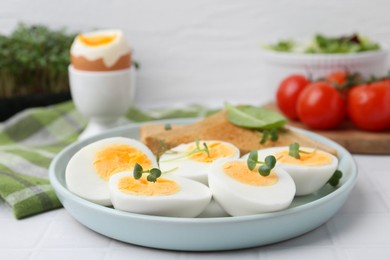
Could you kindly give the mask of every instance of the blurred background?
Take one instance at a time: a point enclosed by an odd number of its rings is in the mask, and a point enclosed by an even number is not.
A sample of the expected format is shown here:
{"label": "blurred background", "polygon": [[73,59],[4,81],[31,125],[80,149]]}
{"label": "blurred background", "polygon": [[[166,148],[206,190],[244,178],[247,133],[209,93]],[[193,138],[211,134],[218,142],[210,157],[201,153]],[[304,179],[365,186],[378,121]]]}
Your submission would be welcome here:
{"label": "blurred background", "polygon": [[63,0],[16,0],[0,2],[0,34],[6,35],[12,33],[20,22],[30,25],[42,24],[52,29],[66,29],[68,33],[85,32],[96,29],[114,28],[123,30],[134,51],[134,59],[142,65],[138,71],[135,104],[141,108],[153,108],[168,105],[179,106],[191,103],[222,106],[223,102],[260,104],[273,99],[275,88],[266,84],[264,65],[261,54],[261,45],[277,39],[309,37],[316,33],[332,35],[340,35],[358,32],[384,44],[390,43],[390,17],[388,13],[390,2],[383,0],[338,1],[334,0],[321,1],[299,0],[292,1],[284,0],[247,0],[243,1],[227,0],[166,0],[162,1],[154,0],[79,0],[75,1]]}

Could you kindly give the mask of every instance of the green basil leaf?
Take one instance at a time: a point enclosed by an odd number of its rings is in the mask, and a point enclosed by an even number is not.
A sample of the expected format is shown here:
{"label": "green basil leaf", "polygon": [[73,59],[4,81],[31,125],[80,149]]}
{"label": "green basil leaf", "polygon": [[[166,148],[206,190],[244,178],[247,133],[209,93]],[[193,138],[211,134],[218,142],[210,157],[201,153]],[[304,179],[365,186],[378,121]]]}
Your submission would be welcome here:
{"label": "green basil leaf", "polygon": [[267,129],[278,128],[282,126],[287,123],[287,119],[277,112],[264,108],[247,105],[237,106],[236,107],[228,103],[224,103],[227,110],[227,119],[232,123],[236,125],[241,127],[252,128],[256,128]]}

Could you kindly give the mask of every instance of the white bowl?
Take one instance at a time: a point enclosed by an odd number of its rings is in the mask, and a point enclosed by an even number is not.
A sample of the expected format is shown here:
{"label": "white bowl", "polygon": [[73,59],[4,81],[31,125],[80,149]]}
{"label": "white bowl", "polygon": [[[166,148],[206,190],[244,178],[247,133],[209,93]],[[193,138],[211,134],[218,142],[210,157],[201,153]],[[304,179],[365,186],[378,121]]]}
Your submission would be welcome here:
{"label": "white bowl", "polygon": [[317,54],[295,53],[278,52],[264,49],[262,53],[263,59],[265,66],[265,76],[268,86],[273,88],[275,91],[279,84],[285,77],[294,73],[298,73],[310,76],[314,79],[320,78],[325,76],[329,73],[336,70],[347,70],[353,73],[358,72],[364,77],[376,76],[378,77],[386,75],[388,72],[388,50],[385,46],[381,45],[381,49],[379,50],[356,53],[336,54]]}

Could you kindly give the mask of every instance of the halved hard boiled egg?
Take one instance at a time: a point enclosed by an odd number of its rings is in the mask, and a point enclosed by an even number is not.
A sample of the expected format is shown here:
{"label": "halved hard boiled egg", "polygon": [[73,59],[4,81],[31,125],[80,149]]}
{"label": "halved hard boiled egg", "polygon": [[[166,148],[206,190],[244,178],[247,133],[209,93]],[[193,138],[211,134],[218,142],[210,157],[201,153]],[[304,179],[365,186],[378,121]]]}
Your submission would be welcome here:
{"label": "halved hard boiled egg", "polygon": [[157,167],[157,162],[155,157],[151,151],[145,145],[138,141],[133,139],[121,137],[113,137],[100,140],[90,144],[84,147],[74,154],[70,160],[66,168],[65,175],[66,183],[69,190],[79,196],[92,202],[102,205],[109,206],[111,203],[108,186],[108,182],[110,177],[115,174],[127,170],[133,170],[135,163],[139,163],[144,169],[148,169]]}
{"label": "halved hard boiled egg", "polygon": [[237,216],[250,215],[281,210],[287,208],[291,203],[295,194],[295,186],[294,182],[287,172],[281,168],[275,167],[268,176],[262,176],[257,172],[257,167],[253,170],[249,169],[245,160],[241,159],[234,159],[230,160],[215,162],[209,175],[209,187],[213,193],[213,197],[224,209],[228,213],[233,216]]}
{"label": "halved hard boiled egg", "polygon": [[[297,159],[289,155],[289,147],[285,146],[286,147],[276,147],[258,150],[258,158],[261,162],[267,155],[274,155],[277,160],[277,166],[282,168],[291,175],[296,185],[296,195],[298,196],[307,195],[318,190],[326,184],[336,170],[338,165],[338,159],[333,155],[324,151],[306,147],[300,147],[300,149],[306,153],[300,153],[300,159]],[[247,155],[242,158],[246,159]]]}
{"label": "halved hard boiled egg", "polygon": [[[227,142],[210,140],[211,141],[205,141],[193,142],[177,146],[165,152],[160,158],[159,164],[161,170],[169,175],[189,178],[207,185],[208,181],[208,176],[210,172],[210,168],[213,162],[224,159],[230,159],[234,158],[236,159],[240,157],[239,149],[234,145]],[[197,148],[197,144],[202,151],[194,152]]]}
{"label": "halved hard boiled egg", "polygon": [[139,179],[134,179],[132,173],[125,171],[112,176],[109,181],[109,186],[112,203],[115,209],[136,213],[151,215],[178,217],[195,217],[205,210],[211,199],[212,195],[208,187],[198,182],[188,179],[182,178],[175,176],[163,176],[157,179],[156,182],[149,182],[144,176]]}
{"label": "halved hard boiled egg", "polygon": [[122,31],[118,30],[100,30],[81,34],[76,36],[70,50],[71,58],[71,63],[75,69],[85,71],[105,71],[120,70],[130,68],[132,63],[131,50],[124,37]]}

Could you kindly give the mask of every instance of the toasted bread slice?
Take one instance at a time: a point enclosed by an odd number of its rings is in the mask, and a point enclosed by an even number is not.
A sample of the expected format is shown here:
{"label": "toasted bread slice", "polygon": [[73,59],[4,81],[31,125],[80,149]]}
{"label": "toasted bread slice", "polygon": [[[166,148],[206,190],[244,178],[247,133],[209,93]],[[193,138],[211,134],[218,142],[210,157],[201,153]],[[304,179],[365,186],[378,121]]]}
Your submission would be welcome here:
{"label": "toasted bread slice", "polygon": [[241,156],[251,151],[269,147],[282,146],[288,146],[295,141],[302,146],[313,147],[338,155],[336,150],[288,128],[281,130],[277,141],[268,141],[264,144],[260,144],[261,134],[257,131],[237,126],[227,120],[225,110],[188,125],[174,125],[171,130],[164,130],[164,125],[149,124],[141,126],[141,141],[147,145],[151,149],[154,154],[159,154],[165,150],[176,146],[180,144],[192,142],[197,138],[200,140],[219,140],[229,142],[236,146],[240,149]]}

